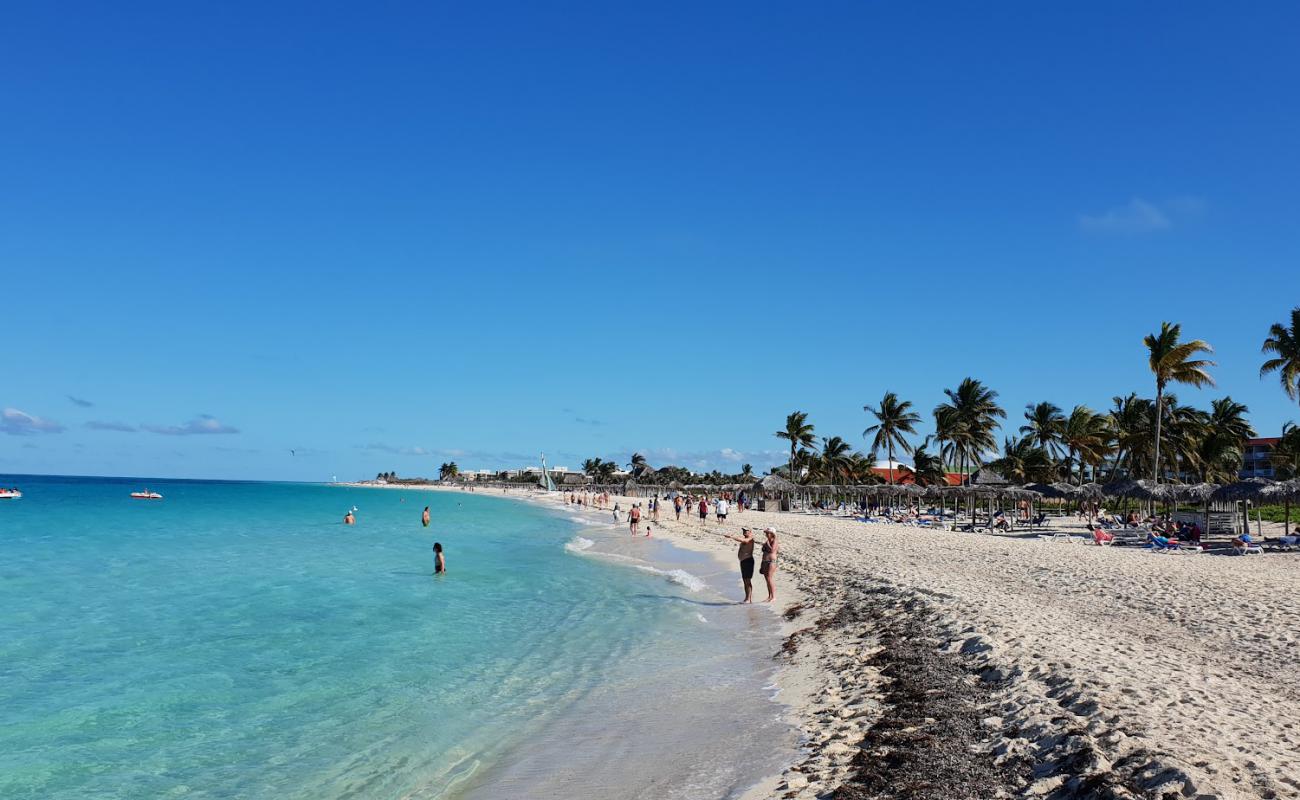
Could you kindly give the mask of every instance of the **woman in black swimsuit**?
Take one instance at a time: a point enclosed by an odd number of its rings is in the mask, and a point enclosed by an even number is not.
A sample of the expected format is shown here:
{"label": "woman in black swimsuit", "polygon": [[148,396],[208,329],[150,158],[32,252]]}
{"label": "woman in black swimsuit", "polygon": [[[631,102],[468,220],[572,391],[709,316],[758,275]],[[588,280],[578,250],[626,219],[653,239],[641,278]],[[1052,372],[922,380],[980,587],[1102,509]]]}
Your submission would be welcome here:
{"label": "woman in black swimsuit", "polygon": [[774,578],[776,570],[776,559],[779,547],[775,530],[769,527],[764,530],[766,541],[762,546],[762,559],[759,571],[765,578],[768,590],[768,596],[766,602],[773,602],[776,594]]}
{"label": "woman in black swimsuit", "polygon": [[442,546],[440,543],[435,542],[433,546],[433,551],[435,555],[435,574],[445,574],[446,570],[445,559]]}

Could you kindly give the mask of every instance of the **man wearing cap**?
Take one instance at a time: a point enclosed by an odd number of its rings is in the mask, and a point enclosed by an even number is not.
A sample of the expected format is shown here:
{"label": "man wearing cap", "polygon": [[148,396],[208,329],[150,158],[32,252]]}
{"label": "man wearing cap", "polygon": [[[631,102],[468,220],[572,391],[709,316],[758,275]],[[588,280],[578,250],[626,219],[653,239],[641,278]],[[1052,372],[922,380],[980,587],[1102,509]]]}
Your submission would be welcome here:
{"label": "man wearing cap", "polygon": [[751,529],[743,526],[740,536],[723,533],[725,537],[739,543],[737,554],[739,562],[741,575],[745,593],[744,603],[752,603],[752,578],[755,566],[753,553],[754,547],[754,539]]}

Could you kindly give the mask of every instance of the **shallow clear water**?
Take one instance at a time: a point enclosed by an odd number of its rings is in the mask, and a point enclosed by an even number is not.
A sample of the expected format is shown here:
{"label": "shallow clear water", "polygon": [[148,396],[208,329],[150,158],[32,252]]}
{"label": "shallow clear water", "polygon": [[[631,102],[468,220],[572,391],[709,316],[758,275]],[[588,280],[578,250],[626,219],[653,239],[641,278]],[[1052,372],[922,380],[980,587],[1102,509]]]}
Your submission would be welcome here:
{"label": "shallow clear water", "polygon": [[[149,481],[164,502],[132,501],[127,494],[145,483],[104,479],[0,478],[0,485],[19,484],[26,497],[0,506],[0,795],[6,798],[264,797],[357,798],[491,796],[502,786],[525,796],[728,796],[775,764],[787,741],[765,687],[774,629],[769,616],[720,603],[714,589],[688,576],[710,577],[711,562],[657,544],[624,542],[618,532],[553,511],[483,495],[272,484]],[[659,769],[620,768],[615,758],[659,759],[676,747],[664,734],[684,725],[711,701],[721,705],[695,730],[711,732],[675,781],[662,781]],[[744,770],[732,770],[714,760],[756,733],[763,739]],[[447,549],[448,575],[432,576],[432,541]],[[359,524],[344,527],[340,517],[355,504]],[[722,716],[738,732],[711,734]],[[424,530],[418,517],[430,505],[434,524]]]}

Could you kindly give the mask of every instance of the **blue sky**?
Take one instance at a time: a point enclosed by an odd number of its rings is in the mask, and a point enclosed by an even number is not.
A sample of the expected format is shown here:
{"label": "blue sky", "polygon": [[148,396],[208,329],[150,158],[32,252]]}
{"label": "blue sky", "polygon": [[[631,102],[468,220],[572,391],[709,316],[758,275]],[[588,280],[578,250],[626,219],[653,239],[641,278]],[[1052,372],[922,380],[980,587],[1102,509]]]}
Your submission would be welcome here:
{"label": "blue sky", "polygon": [[773,432],[791,409],[808,410],[819,433],[861,441],[864,406],[892,389],[927,412],[967,374],[993,386],[1016,421],[1028,401],[1107,408],[1113,395],[1152,391],[1140,339],[1167,318],[1216,346],[1218,390],[1178,393],[1201,406],[1225,392],[1248,404],[1259,431],[1272,434],[1300,411],[1257,372],[1266,329],[1300,302],[1300,122],[1295,4],[1127,3],[741,3],[220,4],[26,4],[8,9],[0,41],[0,274],[5,275],[0,471],[299,479],[433,473],[443,459],[482,468],[532,461],[540,449],[561,464],[646,450],[654,463],[762,468],[782,458]]}

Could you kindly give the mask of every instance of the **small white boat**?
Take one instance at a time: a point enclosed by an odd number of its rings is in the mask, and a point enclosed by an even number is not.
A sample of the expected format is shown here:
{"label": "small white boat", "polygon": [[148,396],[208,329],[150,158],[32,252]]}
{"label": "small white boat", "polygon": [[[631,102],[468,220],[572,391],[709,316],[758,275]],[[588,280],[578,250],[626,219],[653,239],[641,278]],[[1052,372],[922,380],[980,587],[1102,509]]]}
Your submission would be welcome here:
{"label": "small white boat", "polygon": [[0,500],[9,499],[21,499],[23,495],[16,487],[12,489],[0,489]]}
{"label": "small white boat", "polygon": [[161,494],[147,490],[140,492],[131,492],[130,497],[134,499],[151,500],[162,500],[163,498]]}

